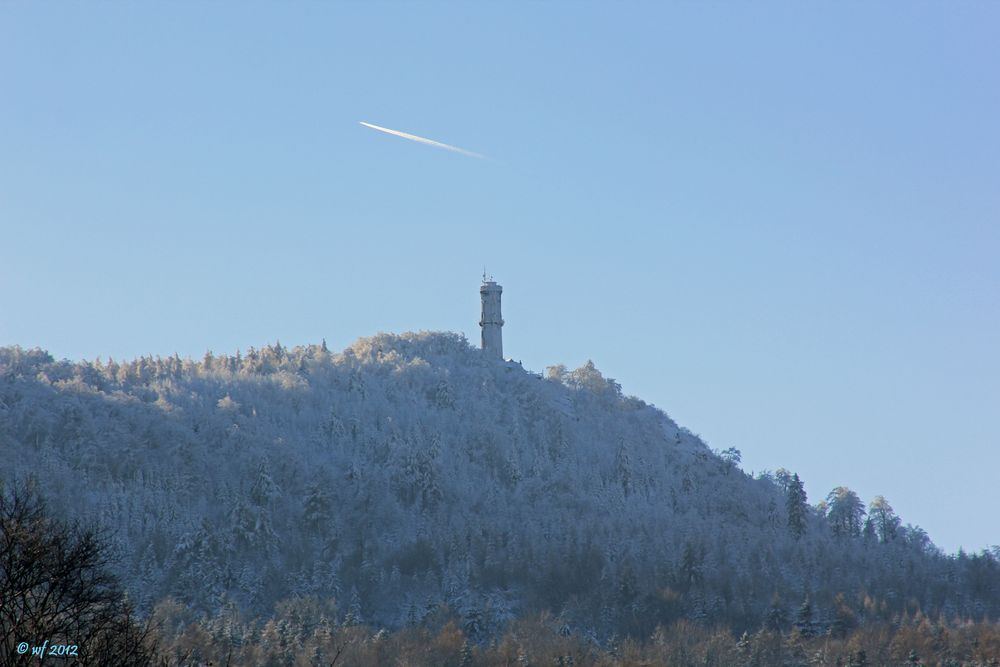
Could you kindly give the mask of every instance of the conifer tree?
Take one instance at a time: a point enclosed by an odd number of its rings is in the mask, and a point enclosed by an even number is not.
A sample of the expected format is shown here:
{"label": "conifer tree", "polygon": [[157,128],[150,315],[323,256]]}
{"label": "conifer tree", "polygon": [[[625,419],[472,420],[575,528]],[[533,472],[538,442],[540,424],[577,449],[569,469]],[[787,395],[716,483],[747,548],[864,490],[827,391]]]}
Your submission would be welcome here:
{"label": "conifer tree", "polygon": [[869,515],[873,520],[875,531],[880,541],[885,543],[895,539],[900,524],[900,520],[889,503],[882,495],[875,497],[869,507]]}
{"label": "conifer tree", "polygon": [[772,598],[772,601],[766,617],[765,624],[767,629],[776,632],[782,632],[788,621],[786,613],[784,608],[781,604],[780,599],[776,593]]}
{"label": "conifer tree", "polygon": [[792,476],[789,484],[786,499],[787,512],[788,516],[788,526],[791,533],[797,540],[804,534],[806,527],[807,497],[804,490],[804,486],[797,473]]}
{"label": "conifer tree", "polygon": [[795,627],[798,633],[804,637],[812,637],[815,633],[815,626],[813,616],[813,610],[812,605],[808,597],[803,602],[796,614]]}
{"label": "conifer tree", "polygon": [[827,519],[835,535],[842,537],[856,537],[861,534],[862,522],[864,515],[864,505],[855,492],[844,486],[840,486],[830,492],[826,500],[828,508]]}

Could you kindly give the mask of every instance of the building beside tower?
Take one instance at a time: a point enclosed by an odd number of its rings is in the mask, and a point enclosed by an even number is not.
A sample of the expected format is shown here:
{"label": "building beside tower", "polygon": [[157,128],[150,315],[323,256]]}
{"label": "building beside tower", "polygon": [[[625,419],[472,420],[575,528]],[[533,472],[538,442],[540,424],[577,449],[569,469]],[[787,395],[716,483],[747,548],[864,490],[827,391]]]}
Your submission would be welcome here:
{"label": "building beside tower", "polygon": [[502,335],[502,327],[504,323],[501,314],[501,301],[502,287],[494,281],[491,276],[488,280],[484,272],[483,283],[480,289],[482,309],[480,322],[481,330],[481,348],[487,355],[503,360]]}

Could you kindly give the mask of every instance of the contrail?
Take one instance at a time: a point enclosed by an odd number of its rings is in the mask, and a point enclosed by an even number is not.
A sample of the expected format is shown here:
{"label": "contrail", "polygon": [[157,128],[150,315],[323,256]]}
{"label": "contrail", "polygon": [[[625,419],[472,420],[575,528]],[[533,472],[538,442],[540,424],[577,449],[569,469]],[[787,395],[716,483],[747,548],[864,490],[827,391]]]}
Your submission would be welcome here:
{"label": "contrail", "polygon": [[417,142],[480,159],[486,159],[486,156],[457,147],[407,133],[386,128],[365,122],[359,121],[360,124],[369,128]]}

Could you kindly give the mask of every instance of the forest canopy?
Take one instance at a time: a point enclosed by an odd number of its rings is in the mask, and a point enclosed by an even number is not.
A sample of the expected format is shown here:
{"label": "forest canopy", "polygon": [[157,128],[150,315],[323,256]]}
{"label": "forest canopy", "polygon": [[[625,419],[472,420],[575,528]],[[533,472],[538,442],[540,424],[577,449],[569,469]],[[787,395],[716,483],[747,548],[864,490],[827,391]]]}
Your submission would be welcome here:
{"label": "forest canopy", "polygon": [[[7,482],[36,478],[55,514],[67,520],[90,518],[109,530],[119,560],[115,572],[143,614],[166,599],[208,619],[227,611],[266,619],[281,601],[308,597],[335,601],[324,613],[330,623],[399,629],[421,624],[446,610],[473,644],[502,636],[512,622],[545,612],[565,632],[605,643],[614,637],[649,638],[659,627],[682,622],[752,633],[763,628],[812,636],[910,617],[991,622],[1000,617],[1000,549],[945,556],[917,526],[904,522],[881,495],[866,502],[843,486],[811,505],[797,474],[783,469],[751,476],[739,469],[739,450],[714,451],[662,411],[623,391],[589,362],[579,369],[551,368],[544,379],[514,363],[489,360],[456,333],[414,333],[368,337],[335,354],[323,344],[287,349],[278,343],[229,355],[207,353],[202,360],[146,357],[129,361],[58,361],[38,349],[0,348],[0,448]],[[807,604],[809,621],[795,620]]]}

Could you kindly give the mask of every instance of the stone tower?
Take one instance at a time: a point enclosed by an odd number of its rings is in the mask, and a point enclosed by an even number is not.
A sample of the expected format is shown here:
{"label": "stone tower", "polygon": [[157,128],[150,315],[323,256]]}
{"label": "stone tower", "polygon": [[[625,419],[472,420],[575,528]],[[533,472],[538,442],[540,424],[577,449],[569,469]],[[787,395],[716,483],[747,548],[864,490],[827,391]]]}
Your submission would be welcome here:
{"label": "stone tower", "polygon": [[480,290],[482,307],[480,325],[482,329],[481,336],[481,348],[487,355],[503,360],[502,337],[502,327],[504,323],[501,314],[501,301],[502,287],[491,278],[487,279],[485,272]]}

